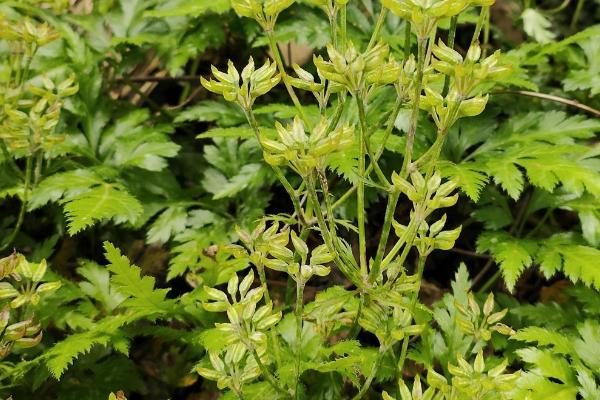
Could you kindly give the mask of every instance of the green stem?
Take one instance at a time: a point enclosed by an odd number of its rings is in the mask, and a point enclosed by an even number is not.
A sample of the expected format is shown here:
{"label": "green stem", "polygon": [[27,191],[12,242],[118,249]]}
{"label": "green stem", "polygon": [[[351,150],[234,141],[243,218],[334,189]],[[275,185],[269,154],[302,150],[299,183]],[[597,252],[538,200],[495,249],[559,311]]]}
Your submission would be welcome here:
{"label": "green stem", "polygon": [[301,370],[302,337],[302,323],[303,301],[303,297],[304,285],[301,281],[302,277],[298,277],[296,288],[296,305],[295,309],[296,325],[296,362],[295,366],[296,370],[296,377],[295,398],[299,400],[299,390]]}
{"label": "green stem", "polygon": [[330,197],[329,188],[326,175],[324,171],[319,169],[317,172],[319,176],[327,213],[326,217],[329,224],[329,231],[332,238],[333,245],[339,253],[339,247],[336,226],[332,205]]}
{"label": "green stem", "polygon": [[330,133],[336,128],[340,120],[343,113],[345,100],[345,96],[339,95],[338,98],[338,103],[331,118],[327,128],[327,132]]}
{"label": "green stem", "polygon": [[382,29],[387,14],[387,10],[386,8],[382,6],[379,15],[374,29],[367,47],[367,51],[373,48],[373,47],[376,43],[379,37],[381,29]]}
{"label": "green stem", "polygon": [[[183,89],[180,96],[179,101],[180,104],[184,102],[187,98],[189,94],[191,89],[191,85],[190,82],[185,82],[183,85]],[[196,56],[194,59],[189,73],[191,76],[195,76],[197,72],[199,65],[200,61],[200,57]]]}
{"label": "green stem", "polygon": [[525,235],[526,238],[533,236],[540,228],[544,226],[544,224],[551,215],[554,210],[554,208],[548,208],[544,215],[534,228]]}
{"label": "green stem", "polygon": [[400,193],[398,191],[394,191],[389,194],[383,226],[381,235],[373,267],[369,273],[369,283],[373,283],[379,275],[380,267],[387,245],[389,235],[394,217],[395,210],[398,202]]}
{"label": "green stem", "polygon": [[584,2],[584,0],[578,0],[575,11],[572,18],[570,26],[571,30],[573,30],[576,28],[578,20],[579,20],[581,12],[583,8]]}
{"label": "green stem", "polygon": [[[271,300],[268,288],[264,267],[263,265],[256,264],[262,288],[263,288],[265,304],[267,305],[271,304]],[[271,327],[270,331],[271,339],[273,343],[275,357],[277,365],[281,365],[281,357],[279,344],[276,333],[275,329]]]}
{"label": "green stem", "polygon": [[489,13],[489,6],[485,6],[481,9],[480,13],[475,29],[470,45],[472,46],[479,41],[480,34],[483,26],[487,18],[487,14]]}
{"label": "green stem", "polygon": [[[388,118],[381,147],[377,151],[374,158],[378,161],[384,152],[386,143],[393,129],[396,118],[401,108],[402,104],[401,100],[398,96],[396,102],[392,112]],[[342,195],[332,206],[333,209],[337,208],[352,196],[352,194],[357,190],[357,185],[355,184]],[[367,168],[365,173],[368,177],[370,173],[375,167],[372,162]]]}
{"label": "green stem", "polygon": [[362,97],[360,93],[356,93],[356,100],[358,108],[360,125],[359,134],[359,163],[358,170],[359,178],[357,190],[357,216],[359,236],[359,250],[360,268],[363,276],[367,276],[366,242],[365,225],[365,202],[364,204],[365,189],[364,178],[366,178],[365,170],[366,146],[366,136],[367,132],[366,123],[366,117]]}
{"label": "green stem", "polygon": [[[295,190],[285,176],[282,170],[278,167],[272,165],[272,168],[276,175],[278,179],[290,197],[293,204],[294,210],[299,219],[302,224],[306,224],[300,203],[300,201]],[[247,119],[255,134],[256,139],[263,150],[261,141],[260,140],[260,133],[258,124],[254,115],[251,109],[247,110],[244,110]]]}
{"label": "green stem", "polygon": [[[413,318],[418,298],[421,285],[424,268],[426,257],[420,255],[418,260],[417,275],[417,287],[416,291],[412,294],[411,301],[409,307],[409,312]],[[400,357],[397,366],[398,378],[401,379],[403,369],[407,354],[408,347],[409,341],[409,335],[406,335],[403,340],[402,345]]]}
{"label": "green stem", "polygon": [[342,52],[344,52],[346,48],[347,38],[347,7],[345,3],[341,8],[340,17],[340,47]]}
{"label": "green stem", "polygon": [[7,163],[8,162],[10,166],[13,170],[19,177],[24,178],[24,177],[23,173],[14,160],[9,151],[4,140],[0,140],[0,151],[2,151],[2,154]]}
{"label": "green stem", "polygon": [[36,152],[35,163],[34,179],[33,183],[35,187],[38,183],[41,177],[42,166],[43,162],[43,153],[40,149]]}
{"label": "green stem", "polygon": [[485,59],[487,56],[489,46],[490,32],[490,17],[491,19],[490,13],[488,8],[488,11],[486,15],[486,18],[484,28],[484,37],[482,53],[482,59]]}
{"label": "green stem", "polygon": [[392,262],[394,258],[403,246],[409,242],[410,238],[416,234],[417,226],[415,218],[410,222],[406,230],[398,240],[388,254],[383,260],[380,269],[383,270]]}
{"label": "green stem", "polygon": [[417,128],[420,98],[422,87],[425,59],[425,54],[427,43],[427,39],[423,38],[418,38],[418,54],[417,73],[415,85],[413,102],[411,114],[411,118],[409,130],[407,136],[406,148],[405,155],[402,167],[402,176],[408,172],[412,159],[414,140]]}
{"label": "green stem", "polygon": [[404,43],[404,60],[408,60],[409,57],[411,52],[411,24],[409,20],[405,21]]}
{"label": "green stem", "polygon": [[337,266],[351,282],[357,286],[362,286],[361,281],[357,279],[350,269],[343,263],[330,235],[325,218],[321,209],[320,202],[316,190],[314,177],[311,173],[306,179],[307,183],[307,191],[317,219],[317,223],[322,234],[322,236],[329,251],[334,257],[334,261]]}
{"label": "green stem", "polygon": [[[458,19],[458,15],[452,17],[450,23],[450,27],[448,37],[448,41],[447,46],[452,49],[454,48],[457,26]],[[447,95],[449,87],[450,79],[449,75],[446,75],[445,77],[443,90],[442,95],[444,97]]]}
{"label": "green stem", "polygon": [[284,389],[279,385],[275,378],[261,360],[259,355],[254,347],[251,343],[247,343],[246,346],[250,351],[258,366],[262,374],[270,385],[278,392],[285,396],[287,398],[291,398],[290,394]]}
{"label": "green stem", "polygon": [[10,246],[16,237],[20,230],[23,222],[28,202],[28,198],[30,185],[32,168],[33,160],[33,156],[28,156],[26,163],[25,180],[23,190],[23,195],[21,207],[18,216],[16,224],[12,231],[9,235],[6,242],[0,247],[0,251],[4,250]]}
{"label": "green stem", "polygon": [[353,398],[353,400],[359,400],[363,399],[366,393],[369,389],[374,379],[385,354],[386,350],[382,343],[380,345],[376,360],[372,367],[372,368],[366,380],[361,388],[357,394]]}
{"label": "green stem", "polygon": [[312,124],[308,117],[297,96],[296,95],[294,90],[289,81],[289,78],[285,70],[279,50],[272,31],[266,33],[269,41],[270,49],[272,53],[276,63],[283,82],[293,103],[300,115],[304,123],[308,130],[312,132]]}
{"label": "green stem", "polygon": [[[375,169],[376,174],[381,184],[386,187],[391,186],[389,181],[381,169],[378,163],[378,160],[373,152],[371,147],[369,138],[368,137],[365,139],[366,151],[371,161],[369,165],[374,167],[370,169]],[[369,175],[370,171],[365,170],[365,180]]]}
{"label": "green stem", "polygon": [[394,257],[404,242],[404,248],[400,256],[396,262],[398,269],[388,271],[388,281],[391,285],[400,272],[400,266],[402,268],[411,249],[417,233],[420,222],[415,222],[411,221],[407,230],[404,240],[401,237],[382,263],[381,270],[385,269],[392,262]]}
{"label": "green stem", "polygon": [[481,287],[477,292],[478,294],[483,293],[487,291],[497,280],[501,275],[501,271],[499,268],[494,274],[494,275],[489,278]]}
{"label": "green stem", "polygon": [[337,26],[336,13],[329,18],[332,44],[335,49],[337,49]]}

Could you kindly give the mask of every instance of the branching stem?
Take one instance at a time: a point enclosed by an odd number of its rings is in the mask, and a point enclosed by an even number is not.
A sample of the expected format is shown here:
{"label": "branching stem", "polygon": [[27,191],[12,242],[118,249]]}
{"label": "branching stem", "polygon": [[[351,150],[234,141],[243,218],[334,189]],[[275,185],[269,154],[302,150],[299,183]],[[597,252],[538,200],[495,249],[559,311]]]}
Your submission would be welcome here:
{"label": "branching stem", "polygon": [[414,140],[417,128],[419,107],[425,61],[425,55],[427,43],[427,39],[423,38],[418,38],[418,51],[417,74],[415,84],[409,131],[407,135],[406,148],[401,175],[406,175],[412,159]]}
{"label": "branching stem", "polygon": [[[414,314],[419,295],[426,258],[426,257],[420,255],[418,260],[417,275],[417,287],[416,291],[412,294],[409,311],[414,318]],[[402,345],[400,357],[397,365],[398,377],[400,379],[402,375],[402,372],[406,358],[410,336],[406,335],[403,340]]]}
{"label": "branching stem", "polygon": [[361,272],[365,277],[368,273],[367,268],[366,250],[365,217],[365,209],[364,198],[365,184],[362,178],[366,177],[365,170],[366,172],[365,164],[367,132],[366,122],[366,118],[363,99],[361,94],[357,92],[356,98],[359,114],[360,129],[359,130],[359,160],[358,173],[360,178],[358,182],[357,193],[357,216],[359,240],[359,255]]}
{"label": "branching stem", "polygon": [[270,49],[272,53],[278,68],[283,83],[286,88],[291,99],[299,114],[308,130],[312,132],[312,124],[308,117],[297,96],[294,90],[289,81],[287,73],[280,54],[278,46],[276,42],[272,31],[266,33],[269,41]]}
{"label": "branching stem", "polygon": [[10,246],[20,231],[22,224],[24,220],[25,213],[28,203],[28,199],[31,180],[32,169],[33,161],[33,155],[28,156],[26,163],[25,178],[23,189],[23,194],[21,206],[20,210],[18,215],[16,224],[12,231],[9,235],[5,243],[0,247],[0,251],[4,250]]}

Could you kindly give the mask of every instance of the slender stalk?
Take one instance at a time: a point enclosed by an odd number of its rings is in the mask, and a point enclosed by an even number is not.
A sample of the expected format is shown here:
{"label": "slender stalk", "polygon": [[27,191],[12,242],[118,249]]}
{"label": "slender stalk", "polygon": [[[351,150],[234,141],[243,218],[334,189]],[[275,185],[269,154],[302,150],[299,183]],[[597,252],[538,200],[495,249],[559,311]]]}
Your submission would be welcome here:
{"label": "slender stalk", "polygon": [[501,275],[501,271],[499,268],[494,274],[494,275],[489,278],[481,287],[477,292],[478,294],[486,292],[497,280]]}
{"label": "slender stalk", "polygon": [[[179,99],[179,103],[183,103],[188,96],[190,92],[191,88],[191,83],[188,81],[184,81],[183,85],[183,89],[182,91]],[[190,74],[192,76],[196,76],[200,61],[200,57],[195,57],[192,63]]]}
{"label": "slender stalk", "polygon": [[366,380],[361,388],[357,394],[353,398],[353,400],[360,400],[364,398],[364,396],[369,389],[374,379],[385,354],[386,349],[382,343],[380,345],[376,360]]}
{"label": "slender stalk", "polygon": [[[300,203],[300,201],[295,189],[292,186],[290,182],[289,182],[280,168],[275,166],[271,166],[280,182],[283,186],[290,197],[293,204],[294,210],[299,219],[302,224],[306,224]],[[247,110],[244,110],[245,115],[255,134],[256,138],[262,149],[262,145],[260,139],[260,133],[257,121],[251,109]]]}
{"label": "slender stalk", "polygon": [[[371,161],[372,162],[368,165],[374,167],[370,169],[375,169],[376,174],[379,180],[383,186],[387,187],[391,186],[389,181],[379,166],[378,161],[373,152],[370,143],[369,137],[366,137],[365,140],[366,151],[368,156]],[[365,179],[370,174],[365,170]]]}
{"label": "slender stalk", "polygon": [[347,40],[347,5],[345,4],[341,6],[340,15],[340,49],[345,52]]}
{"label": "slender stalk", "polygon": [[575,100],[562,97],[550,94],[527,91],[516,90],[514,91],[497,91],[490,93],[493,95],[505,94],[512,95],[518,95],[522,96],[538,98],[544,100],[552,101],[574,107],[587,112],[597,117],[600,117],[600,110],[581,103]]}
{"label": "slender stalk", "polygon": [[296,305],[295,309],[296,327],[296,361],[295,367],[296,369],[296,377],[295,398],[299,400],[299,390],[301,370],[302,337],[302,325],[303,299],[304,283],[300,280],[302,279],[300,276],[296,286]]}
{"label": "slender stalk", "polygon": [[43,154],[41,150],[36,151],[35,161],[35,165],[34,178],[33,185],[36,186],[39,181],[41,177],[42,166],[43,162]]}
{"label": "slender stalk", "polygon": [[418,38],[418,52],[417,73],[414,94],[409,131],[407,135],[406,149],[402,169],[402,175],[407,173],[412,160],[412,155],[414,142],[418,121],[418,117],[420,98],[421,93],[425,59],[425,54],[427,43],[427,39],[423,38]]}
{"label": "slender stalk", "polygon": [[[385,149],[385,145],[393,129],[396,118],[401,108],[402,104],[401,100],[398,96],[394,108],[387,121],[382,144],[375,154],[375,160],[379,160]],[[349,198],[350,198],[357,188],[357,185],[354,185],[344,193],[332,206],[333,210],[342,204]],[[366,176],[368,176],[375,166],[371,163],[367,168],[365,172]]]}
{"label": "slender stalk", "polygon": [[298,98],[295,93],[294,89],[289,82],[288,76],[286,71],[276,42],[272,31],[266,33],[268,38],[270,49],[272,53],[276,63],[283,82],[293,103],[300,115],[305,125],[309,131],[312,131],[312,124],[307,115]]}
{"label": "slender stalk", "polygon": [[366,177],[365,171],[366,141],[367,128],[366,127],[366,117],[362,97],[360,93],[357,93],[355,97],[358,106],[360,127],[359,132],[359,160],[358,173],[360,178],[358,182],[357,193],[357,214],[359,237],[359,250],[360,268],[364,277],[368,274],[367,268],[366,249],[365,218],[365,211],[364,196],[365,186],[363,178]]}
{"label": "slender stalk", "polygon": [[[396,263],[400,267],[403,266],[410,251],[412,247],[414,241],[416,237],[418,226],[421,224],[416,222],[411,221],[407,231],[404,238],[400,238],[394,247],[387,256],[382,263],[380,268],[382,270],[388,267],[388,266],[404,243],[404,248],[401,254]],[[400,271],[399,267],[398,270],[389,271],[388,276],[388,281],[390,284],[393,283]]]}
{"label": "slender stalk", "polygon": [[[458,15],[452,17],[450,23],[450,27],[448,37],[448,41],[447,46],[452,49],[454,48],[458,19]],[[444,97],[447,95],[449,87],[450,79],[449,75],[446,75],[445,77],[443,90],[442,95]]]}
{"label": "slender stalk", "polygon": [[572,18],[570,26],[571,30],[573,30],[576,28],[578,20],[579,20],[581,12],[583,8],[584,2],[584,0],[578,0],[575,11]]}
{"label": "slender stalk", "polygon": [[540,228],[544,226],[544,224],[554,211],[554,208],[548,208],[544,215],[534,228],[528,232],[525,236],[526,238],[533,236]]}
{"label": "slender stalk", "polygon": [[415,220],[411,220],[406,230],[393,247],[388,254],[383,260],[380,268],[385,269],[393,260],[404,244],[408,243],[408,239],[413,235],[413,230],[416,232],[415,224],[416,225]]}
{"label": "slender stalk", "polygon": [[270,385],[278,392],[288,398],[292,397],[285,389],[280,386],[275,378],[261,360],[259,355],[254,347],[251,343],[246,343],[246,347],[249,349],[259,368],[262,374]]}
{"label": "slender stalk", "polygon": [[481,32],[483,26],[487,18],[487,14],[489,13],[489,6],[485,6],[481,9],[480,13],[471,42],[471,46],[472,46],[479,41],[479,39]]}
{"label": "slender stalk", "polygon": [[5,141],[0,139],[0,150],[4,159],[18,176],[24,178],[23,172],[22,171],[18,166],[11,155],[6,145]]}
{"label": "slender stalk", "polygon": [[379,37],[379,36],[387,15],[387,10],[386,8],[382,6],[374,29],[367,47],[367,51],[373,48],[373,47],[376,43]]}
{"label": "slender stalk", "polygon": [[395,211],[399,198],[400,193],[398,191],[394,191],[389,194],[383,226],[381,235],[373,267],[369,273],[369,283],[373,283],[379,275],[380,267],[387,244],[390,231]]}
{"label": "slender stalk", "polygon": [[358,287],[363,286],[362,282],[354,277],[355,276],[349,268],[343,262],[333,242],[333,240],[327,227],[326,221],[320,206],[320,202],[317,193],[313,175],[312,174],[306,178],[308,194],[313,207],[319,228],[321,230],[322,236],[329,251],[334,257],[334,261],[337,266],[346,276],[350,281]]}
{"label": "slender stalk", "polygon": [[[420,255],[418,260],[417,275],[417,290],[412,294],[409,311],[412,317],[414,314],[418,298],[421,285],[423,272],[425,264],[426,257]],[[403,338],[402,346],[399,361],[397,365],[397,370],[400,379],[406,358],[407,354],[409,340],[409,336],[407,335]]]}
{"label": "slender stalk", "polygon": [[26,162],[25,179],[23,189],[23,195],[21,207],[18,216],[16,224],[12,231],[9,235],[5,243],[0,247],[0,251],[4,250],[10,246],[16,237],[20,230],[24,219],[26,208],[27,208],[29,192],[31,180],[32,167],[33,161],[33,157],[29,156]]}
{"label": "slender stalk", "polygon": [[411,52],[411,24],[409,20],[405,21],[404,42],[404,60],[408,60],[409,57]]}
{"label": "slender stalk", "polygon": [[329,226],[329,231],[332,238],[333,244],[339,252],[338,245],[338,240],[337,236],[335,220],[331,201],[327,179],[324,171],[319,169],[317,172],[319,176],[324,199],[325,200],[327,215],[326,215]]}
{"label": "slender stalk", "polygon": [[345,98],[343,100],[341,94],[338,98],[338,104],[337,104],[331,119],[328,125],[327,130],[328,133],[332,132],[337,126],[340,120],[343,113],[344,108]]}
{"label": "slender stalk", "polygon": [[482,54],[482,58],[486,58],[488,53],[490,34],[490,18],[491,18],[489,10],[489,8],[486,16],[483,35],[484,35]]}
{"label": "slender stalk", "polygon": [[336,13],[329,18],[331,37],[333,47],[337,49],[337,26]]}

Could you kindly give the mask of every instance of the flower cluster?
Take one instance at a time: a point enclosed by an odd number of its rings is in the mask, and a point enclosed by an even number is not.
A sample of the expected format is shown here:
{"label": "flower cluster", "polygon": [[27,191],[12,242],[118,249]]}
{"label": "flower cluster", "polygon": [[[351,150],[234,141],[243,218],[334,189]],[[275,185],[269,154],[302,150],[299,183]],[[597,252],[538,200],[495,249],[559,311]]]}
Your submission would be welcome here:
{"label": "flower cluster", "polygon": [[354,143],[354,133],[352,128],[348,126],[340,126],[328,133],[328,122],[324,119],[313,129],[312,133],[308,135],[300,118],[296,117],[291,124],[286,127],[279,123],[275,125],[278,135],[277,139],[270,139],[265,135],[261,135],[260,139],[264,152],[265,161],[274,166],[289,164],[300,176],[306,177],[313,169],[322,169],[326,166],[326,162],[329,155],[346,150]]}
{"label": "flower cluster", "polygon": [[280,80],[280,75],[276,73],[276,64],[268,61],[261,67],[256,70],[252,56],[249,61],[240,74],[230,60],[228,66],[227,72],[221,72],[215,67],[211,65],[212,73],[217,80],[201,78],[201,83],[207,90],[222,95],[228,101],[238,103],[245,111],[250,110],[256,98],[261,96],[270,91]]}
{"label": "flower cluster", "polygon": [[34,315],[28,312],[28,305],[37,306],[42,297],[57,290],[61,285],[60,281],[42,282],[47,270],[47,262],[43,260],[37,264],[29,263],[22,254],[13,253],[13,254],[0,260],[0,302],[4,303],[0,315],[0,358],[6,357],[14,347],[21,348],[28,348],[33,347],[40,343],[42,336],[41,325],[35,321]]}

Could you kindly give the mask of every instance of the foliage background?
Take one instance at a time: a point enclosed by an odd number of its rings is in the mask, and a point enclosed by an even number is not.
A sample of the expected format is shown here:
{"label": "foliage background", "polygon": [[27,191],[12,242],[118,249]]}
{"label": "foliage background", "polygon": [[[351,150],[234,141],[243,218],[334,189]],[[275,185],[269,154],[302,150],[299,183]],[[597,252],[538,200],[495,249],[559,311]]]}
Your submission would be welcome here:
{"label": "foliage background", "polygon": [[[37,348],[19,351],[4,360],[0,372],[4,394],[16,398],[105,399],[110,391],[123,390],[133,399],[214,398],[216,386],[191,370],[203,357],[215,317],[196,305],[203,297],[202,287],[222,284],[247,264],[215,250],[237,239],[233,225],[250,228],[261,215],[293,212],[285,192],[266,163],[241,110],[202,89],[198,77],[209,77],[211,63],[222,70],[228,59],[243,66],[252,55],[259,65],[269,57],[266,39],[252,21],[235,16],[228,1],[143,0],[54,2],[30,1],[0,3],[3,21],[22,21],[25,17],[51,25],[61,38],[39,49],[31,64],[30,83],[39,85],[44,76],[59,84],[73,74],[80,90],[65,99],[55,131],[65,138],[42,155],[41,172],[31,187],[22,225],[3,257],[14,247],[34,263],[47,258],[52,270],[46,279],[62,281],[62,288],[44,301],[37,314],[45,332],[42,342]],[[562,398],[598,398],[600,335],[598,290],[600,286],[600,161],[596,136],[600,129],[600,13],[598,1],[502,1],[492,6],[489,50],[502,49],[515,74],[495,91],[484,114],[454,127],[444,151],[443,174],[460,180],[463,196],[447,218],[464,226],[454,251],[431,255],[420,297],[429,306],[449,293],[453,279],[482,293],[494,291],[498,303],[511,309],[507,317],[518,337],[498,347],[516,365],[528,365],[538,377],[538,399],[551,393]],[[299,1],[281,15],[276,32],[283,54],[299,63],[309,61],[311,53],[322,53],[329,38],[329,21],[315,6]],[[11,148],[0,156],[0,239],[7,239],[15,227],[24,198],[23,183],[15,169],[25,172],[25,157]],[[348,5],[349,37],[357,43],[367,43],[380,5],[364,0]],[[280,86],[256,105],[255,112],[261,126],[296,114]],[[401,111],[381,162],[385,172],[391,172],[403,150],[409,110]],[[333,161],[339,177],[332,185],[332,193],[342,195],[354,178],[356,160],[350,153]],[[378,237],[385,203],[374,191],[367,191],[369,236]],[[402,53],[403,21],[390,15],[381,33],[395,52]],[[465,53],[478,15],[473,12],[460,16],[456,48]],[[416,149],[427,149],[435,136],[434,125],[423,116]],[[345,284],[339,272],[306,288],[307,303],[331,283]],[[384,92],[370,108],[366,118],[375,123],[392,105]],[[275,273],[268,276],[278,302],[287,299],[285,278]],[[1,78],[6,81],[11,48],[3,40]],[[351,222],[356,218],[352,201],[339,208],[339,218]],[[423,361],[427,349],[416,348],[411,359]],[[14,139],[3,124],[0,138],[7,143]],[[114,248],[101,245],[105,240],[115,244],[137,269]],[[354,123],[355,108],[344,113]],[[408,204],[399,204],[399,215],[406,211]],[[361,342],[372,344],[374,338],[360,337]],[[301,100],[315,104],[307,93]],[[442,23],[440,37],[448,34]]]}

